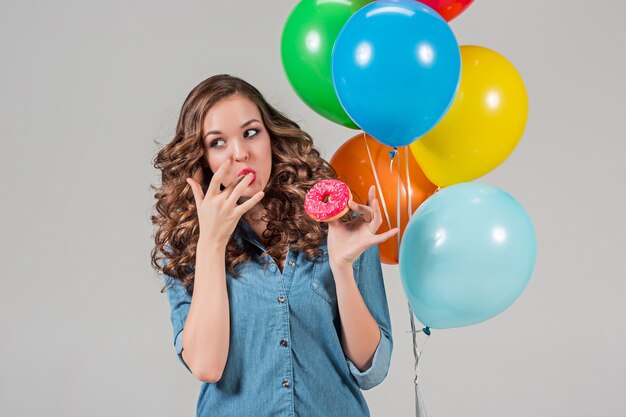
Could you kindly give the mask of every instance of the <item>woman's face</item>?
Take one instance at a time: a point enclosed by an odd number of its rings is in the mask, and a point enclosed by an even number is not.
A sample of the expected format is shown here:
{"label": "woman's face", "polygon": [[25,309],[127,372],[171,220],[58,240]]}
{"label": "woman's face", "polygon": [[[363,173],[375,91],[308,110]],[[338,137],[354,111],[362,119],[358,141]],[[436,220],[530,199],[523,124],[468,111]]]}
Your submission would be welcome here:
{"label": "woman's face", "polygon": [[242,169],[246,168],[254,170],[256,177],[253,183],[249,185],[242,195],[240,201],[246,200],[259,191],[264,190],[269,180],[272,163],[270,136],[265,127],[259,110],[256,104],[244,96],[237,94],[220,100],[211,107],[204,118],[202,131],[205,150],[204,157],[213,174],[226,159],[230,159],[231,163],[222,183],[225,187],[237,181],[241,173]]}

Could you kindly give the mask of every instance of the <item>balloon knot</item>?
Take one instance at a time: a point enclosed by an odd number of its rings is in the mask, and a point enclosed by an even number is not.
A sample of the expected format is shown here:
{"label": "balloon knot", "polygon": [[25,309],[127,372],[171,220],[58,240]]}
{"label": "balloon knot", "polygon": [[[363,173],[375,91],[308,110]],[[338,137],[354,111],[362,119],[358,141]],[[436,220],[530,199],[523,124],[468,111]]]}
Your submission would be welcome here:
{"label": "balloon knot", "polygon": [[391,159],[395,159],[394,158],[397,152],[397,146],[396,148],[395,145],[393,150],[388,152],[390,155]]}
{"label": "balloon knot", "polygon": [[431,332],[429,327],[428,326],[424,328],[423,327],[423,332],[429,336],[431,335]]}

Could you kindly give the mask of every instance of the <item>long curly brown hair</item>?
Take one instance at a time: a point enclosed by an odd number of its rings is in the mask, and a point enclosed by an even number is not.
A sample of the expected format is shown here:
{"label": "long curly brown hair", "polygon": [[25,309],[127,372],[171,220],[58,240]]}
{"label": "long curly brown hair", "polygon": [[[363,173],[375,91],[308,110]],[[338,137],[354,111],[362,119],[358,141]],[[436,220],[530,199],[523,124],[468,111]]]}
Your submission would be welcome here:
{"label": "long curly brown hair", "polygon": [[[156,270],[181,281],[188,288],[193,285],[195,256],[199,233],[199,223],[192,189],[186,181],[187,176],[196,179],[205,193],[213,175],[205,160],[202,133],[203,120],[209,109],[220,100],[236,94],[245,96],[257,105],[271,140],[272,169],[262,202],[265,210],[262,219],[267,225],[262,237],[266,244],[267,252],[273,259],[280,259],[288,246],[293,250],[303,251],[310,260],[320,255],[319,243],[327,236],[328,230],[327,224],[314,221],[305,213],[303,205],[305,194],[317,181],[328,178],[337,178],[337,173],[313,145],[312,137],[302,130],[297,123],[291,120],[269,104],[255,87],[235,76],[220,74],[208,78],[193,88],[182,105],[174,137],[157,154],[153,163],[155,168],[161,170],[161,186],[150,185],[155,192],[157,213],[151,216],[152,224],[157,226],[154,237],[155,245],[151,253],[151,263]],[[239,276],[234,269],[237,264],[251,259],[251,254],[237,244],[233,232],[226,247],[226,267],[235,278]],[[344,215],[339,221],[348,221],[348,215]],[[167,284],[160,290],[165,293]]]}

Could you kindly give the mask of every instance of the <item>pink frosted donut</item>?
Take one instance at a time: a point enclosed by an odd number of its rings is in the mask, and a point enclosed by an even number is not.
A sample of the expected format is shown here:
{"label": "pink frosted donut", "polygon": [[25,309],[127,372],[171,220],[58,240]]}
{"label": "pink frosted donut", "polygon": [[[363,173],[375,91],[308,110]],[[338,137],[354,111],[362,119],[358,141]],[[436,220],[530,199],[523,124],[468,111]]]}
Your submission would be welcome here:
{"label": "pink frosted donut", "polygon": [[315,220],[319,222],[330,222],[336,220],[349,211],[348,201],[352,199],[352,195],[348,186],[344,183],[335,179],[326,179],[317,182],[306,194],[304,202],[304,207],[307,214]]}

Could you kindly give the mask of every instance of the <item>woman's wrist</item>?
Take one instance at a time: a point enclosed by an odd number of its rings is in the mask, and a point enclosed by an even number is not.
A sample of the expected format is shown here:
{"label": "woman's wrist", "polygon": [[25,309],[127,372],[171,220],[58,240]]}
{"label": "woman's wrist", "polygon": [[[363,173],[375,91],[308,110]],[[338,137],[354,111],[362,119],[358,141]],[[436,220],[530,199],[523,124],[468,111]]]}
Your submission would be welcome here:
{"label": "woman's wrist", "polygon": [[221,252],[225,253],[227,245],[227,242],[223,242],[211,236],[207,235],[200,234],[200,236],[198,240],[197,251],[201,251],[212,250]]}
{"label": "woman's wrist", "polygon": [[338,260],[330,260],[329,262],[331,270],[332,271],[334,275],[345,275],[347,270],[348,271],[352,272],[352,263],[350,262]]}

